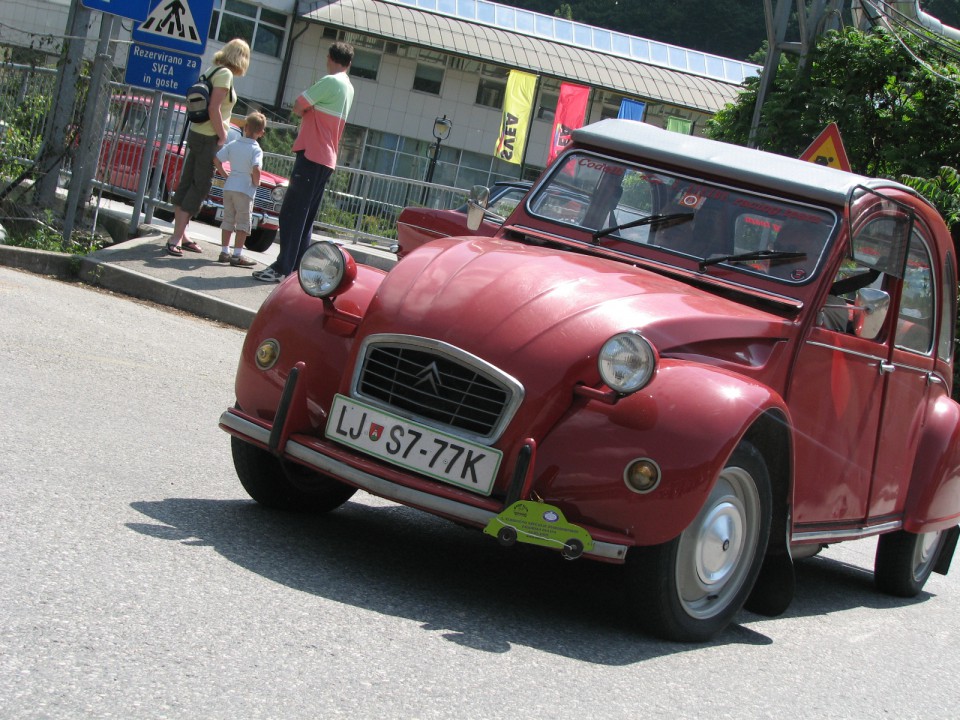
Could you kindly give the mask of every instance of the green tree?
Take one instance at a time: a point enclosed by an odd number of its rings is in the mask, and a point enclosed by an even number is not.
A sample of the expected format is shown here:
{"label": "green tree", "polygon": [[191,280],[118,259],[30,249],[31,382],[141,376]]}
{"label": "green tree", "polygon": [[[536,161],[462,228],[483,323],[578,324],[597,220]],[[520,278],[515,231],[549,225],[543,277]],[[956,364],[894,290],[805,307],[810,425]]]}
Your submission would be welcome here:
{"label": "green tree", "polygon": [[[956,65],[935,62],[935,68],[916,60],[919,50],[908,51],[898,40],[885,33],[864,33],[851,29],[825,34],[801,70],[796,56],[783,57],[772,88],[766,97],[756,138],[758,148],[797,157],[830,122],[837,122],[853,171],[870,176],[896,178],[902,175],[936,177],[942,165],[955,165],[960,154],[960,87],[954,80],[960,76]],[[748,80],[736,102],[723,109],[708,123],[707,132],[713,138],[746,145],[760,81],[754,78]]]}

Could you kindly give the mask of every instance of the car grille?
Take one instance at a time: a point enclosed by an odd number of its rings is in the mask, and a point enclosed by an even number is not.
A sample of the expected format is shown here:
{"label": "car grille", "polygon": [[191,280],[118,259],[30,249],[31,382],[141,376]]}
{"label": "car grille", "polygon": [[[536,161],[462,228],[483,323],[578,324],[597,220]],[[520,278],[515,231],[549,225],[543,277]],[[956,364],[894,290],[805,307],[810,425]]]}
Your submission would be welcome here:
{"label": "car grille", "polygon": [[[272,196],[272,188],[266,188],[261,186],[257,188],[254,204],[255,208],[272,212],[275,210],[274,203]],[[222,203],[223,193],[223,188],[215,185],[210,188],[209,196]]]}
{"label": "car grille", "polygon": [[402,341],[367,343],[355,387],[357,394],[386,408],[433,426],[470,435],[481,441],[493,442],[509,421],[522,397],[522,388],[515,380],[476,358],[446,345],[411,337]]}

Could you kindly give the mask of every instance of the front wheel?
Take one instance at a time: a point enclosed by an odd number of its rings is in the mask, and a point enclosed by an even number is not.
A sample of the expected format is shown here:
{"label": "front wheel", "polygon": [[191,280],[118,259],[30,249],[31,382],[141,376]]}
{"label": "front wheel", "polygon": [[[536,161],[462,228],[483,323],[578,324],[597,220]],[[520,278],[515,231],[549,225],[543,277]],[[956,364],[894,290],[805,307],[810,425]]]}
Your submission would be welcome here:
{"label": "front wheel", "polygon": [[252,231],[246,240],[245,247],[254,252],[264,252],[272,245],[275,240],[277,234],[277,230],[267,230],[258,228]]}
{"label": "front wheel", "polygon": [[356,489],[326,476],[314,472],[301,465],[282,461],[265,450],[232,436],[231,447],[235,468],[242,485],[252,499],[267,507],[288,511],[324,513],[338,508],[352,497]]}
{"label": "front wheel", "polygon": [[755,582],[763,562],[770,530],[772,506],[770,482],[766,464],[760,452],[748,442],[741,442],[721,472],[710,495],[695,519],[677,538],[657,546],[631,548],[626,567],[631,609],[645,631],[669,640],[702,642],[710,639],[724,629],[744,604]]}
{"label": "front wheel", "polygon": [[902,597],[915,597],[922,589],[932,572],[938,558],[945,534],[939,531],[917,534],[904,531],[896,531],[879,537],[875,559],[875,583],[878,589],[887,594]]}

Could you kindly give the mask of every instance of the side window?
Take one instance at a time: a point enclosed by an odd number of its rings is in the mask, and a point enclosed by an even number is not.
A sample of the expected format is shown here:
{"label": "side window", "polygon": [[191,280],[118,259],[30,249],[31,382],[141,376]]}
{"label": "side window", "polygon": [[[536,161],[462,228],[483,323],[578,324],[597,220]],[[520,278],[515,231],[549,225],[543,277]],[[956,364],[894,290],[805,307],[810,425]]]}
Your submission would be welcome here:
{"label": "side window", "polygon": [[498,215],[505,218],[512,213],[526,193],[521,190],[512,190],[505,193],[496,200],[488,209]]}
{"label": "side window", "polygon": [[929,354],[932,348],[935,313],[935,286],[931,266],[931,257],[925,242],[916,230],[912,235],[909,250],[902,289],[895,344],[899,347],[925,354]]}
{"label": "side window", "polygon": [[940,359],[949,362],[953,356],[956,320],[957,294],[957,286],[952,253],[947,253],[942,287],[943,299],[941,310],[940,331],[937,354]]}

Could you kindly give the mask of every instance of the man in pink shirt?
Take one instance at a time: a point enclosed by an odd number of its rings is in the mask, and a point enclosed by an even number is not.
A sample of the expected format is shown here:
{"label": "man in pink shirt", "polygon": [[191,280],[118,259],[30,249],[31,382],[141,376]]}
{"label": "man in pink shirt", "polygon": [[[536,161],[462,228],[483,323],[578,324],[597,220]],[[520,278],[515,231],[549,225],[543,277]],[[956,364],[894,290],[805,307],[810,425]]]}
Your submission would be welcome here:
{"label": "man in pink shirt", "polygon": [[336,167],[337,151],[354,95],[354,90],[347,74],[354,55],[353,46],[344,42],[336,42],[330,47],[327,58],[327,74],[298,97],[292,111],[301,117],[301,125],[293,148],[295,159],[289,186],[279,213],[279,229],[280,251],[277,260],[267,268],[253,273],[255,279],[265,282],[277,283],[296,269],[311,240],[312,227],[320,206],[325,186]]}

